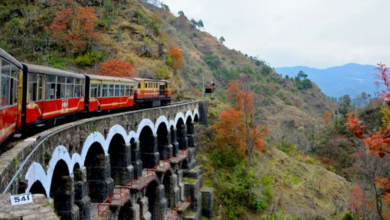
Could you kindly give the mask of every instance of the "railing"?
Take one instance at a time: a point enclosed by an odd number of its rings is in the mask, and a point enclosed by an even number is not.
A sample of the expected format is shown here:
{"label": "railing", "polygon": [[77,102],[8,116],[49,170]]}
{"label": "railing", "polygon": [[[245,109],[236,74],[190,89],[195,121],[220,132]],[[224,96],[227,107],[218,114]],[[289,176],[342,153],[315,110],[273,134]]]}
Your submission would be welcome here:
{"label": "railing", "polygon": [[[111,193],[108,198],[98,205],[98,216],[95,220],[108,220],[109,211],[109,207],[113,204],[114,201],[119,201],[120,206],[124,206],[123,197],[128,197],[129,193],[128,189],[133,189],[142,190],[143,188],[148,186],[150,182],[154,181],[154,174],[157,168],[162,169],[164,172],[170,168],[170,163],[173,158],[166,158],[158,163],[155,167],[151,168],[146,168],[146,176],[143,172],[141,177],[131,179],[129,184],[125,186],[120,186],[119,193]],[[177,219],[177,212],[180,207],[183,203],[179,203],[179,204],[176,208],[172,209],[169,217],[164,217],[164,219]],[[178,158],[179,158],[179,162],[183,160],[187,157],[188,153],[188,149],[184,149],[178,154],[172,156]],[[189,195],[184,201],[184,203],[190,201]]]}
{"label": "railing", "polygon": [[180,201],[179,203],[175,208],[170,211],[169,215],[164,217],[164,220],[176,220],[178,215],[178,211],[181,205],[187,202],[190,203],[191,199],[190,196],[187,196],[182,204]]}

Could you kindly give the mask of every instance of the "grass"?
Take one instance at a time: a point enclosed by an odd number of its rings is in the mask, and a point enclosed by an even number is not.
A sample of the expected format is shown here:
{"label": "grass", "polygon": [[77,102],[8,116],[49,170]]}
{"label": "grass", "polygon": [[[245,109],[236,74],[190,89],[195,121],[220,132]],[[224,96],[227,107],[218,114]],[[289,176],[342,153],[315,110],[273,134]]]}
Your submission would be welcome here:
{"label": "grass", "polygon": [[192,184],[196,183],[197,179],[189,178],[183,178],[183,182],[187,183]]}

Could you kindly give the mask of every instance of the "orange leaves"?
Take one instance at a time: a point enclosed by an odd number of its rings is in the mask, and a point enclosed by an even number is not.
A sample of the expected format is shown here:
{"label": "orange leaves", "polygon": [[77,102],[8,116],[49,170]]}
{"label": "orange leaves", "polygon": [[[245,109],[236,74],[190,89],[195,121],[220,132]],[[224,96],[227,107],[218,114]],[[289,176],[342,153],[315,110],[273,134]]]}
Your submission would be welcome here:
{"label": "orange leaves", "polygon": [[357,115],[354,116],[350,113],[348,113],[347,116],[349,116],[345,119],[346,121],[346,123],[344,124],[347,128],[348,129],[355,135],[355,137],[359,138],[363,138],[363,129],[367,128],[367,126],[363,125],[361,125],[363,122],[359,120],[358,119]]}
{"label": "orange leaves", "polygon": [[[219,121],[215,123],[212,127],[217,133],[215,141],[216,141],[219,150],[224,150],[225,147],[233,147],[235,150],[238,156],[244,157],[247,149],[247,140],[245,124],[243,120],[243,114],[241,111],[234,108],[230,108],[221,112],[219,117]],[[254,130],[250,130],[249,134],[251,139],[255,138],[254,148],[260,151],[264,148],[264,143],[262,139],[268,132],[264,126],[259,126]]]}
{"label": "orange leaves", "polygon": [[59,45],[71,49],[72,53],[84,52],[86,48],[87,41],[99,41],[101,35],[100,32],[96,32],[94,29],[95,25],[94,22],[97,18],[94,7],[83,7],[75,5],[70,8],[66,8],[57,12],[55,19],[52,23],[48,28],[52,35]]}
{"label": "orange leaves", "polygon": [[327,110],[324,114],[323,118],[323,122],[324,124],[328,124],[330,122],[331,118],[331,113],[328,111]]}
{"label": "orange leaves", "polygon": [[390,184],[387,178],[376,177],[375,180],[375,184],[376,184],[378,188],[382,188],[384,191],[385,195],[383,195],[383,197],[385,201],[385,203],[390,204]]}
{"label": "orange leaves", "polygon": [[181,52],[178,48],[172,47],[171,46],[169,53],[169,55],[173,58],[173,62],[172,67],[178,69],[181,67],[183,60],[183,56]]}
{"label": "orange leaves", "polygon": [[254,96],[253,92],[247,91],[242,90],[242,84],[240,80],[230,80],[228,84],[229,87],[227,92],[227,96],[229,100],[234,102],[236,105],[236,109],[239,109],[246,113],[253,114],[255,109],[253,104],[254,100]]}
{"label": "orange leaves", "polygon": [[106,61],[100,64],[99,71],[99,75],[109,76],[122,77],[127,77],[134,74],[133,69],[133,67],[131,63],[123,61],[118,59],[111,58]]}
{"label": "orange leaves", "polygon": [[354,184],[352,187],[350,192],[349,193],[349,201],[348,205],[354,216],[363,216],[364,208],[363,199],[363,195],[362,191],[358,185]]}

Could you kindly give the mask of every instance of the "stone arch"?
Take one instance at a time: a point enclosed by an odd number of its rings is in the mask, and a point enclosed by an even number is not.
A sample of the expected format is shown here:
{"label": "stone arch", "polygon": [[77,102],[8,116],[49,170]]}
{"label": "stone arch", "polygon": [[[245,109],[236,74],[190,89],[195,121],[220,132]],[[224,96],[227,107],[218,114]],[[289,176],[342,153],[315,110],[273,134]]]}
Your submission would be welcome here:
{"label": "stone arch", "polygon": [[102,145],[98,142],[94,142],[89,148],[85,158],[85,165],[87,173],[87,192],[90,197],[92,202],[97,202],[97,203],[101,202],[108,197],[113,190],[113,181],[110,175],[110,166],[109,155],[106,156]]}
{"label": "stone arch", "polygon": [[79,216],[79,211],[78,207],[74,205],[73,189],[73,176],[70,176],[69,168],[66,162],[62,159],[57,162],[51,179],[50,196],[54,201],[54,208],[58,215],[65,219],[77,219],[76,215]]}
{"label": "stone arch", "polygon": [[46,192],[45,188],[44,188],[42,183],[38,180],[34,182],[31,187],[29,191],[32,194],[44,194],[46,197]]}
{"label": "stone arch", "polygon": [[128,200],[120,209],[117,220],[136,220],[137,215],[137,212],[135,208],[132,204],[130,200]]}
{"label": "stone arch", "polygon": [[145,196],[148,198],[148,209],[150,213],[152,218],[150,219],[155,220],[156,220],[156,214],[157,208],[156,210],[156,205],[157,189],[158,185],[156,181],[152,181],[146,188],[145,190],[146,190]]}
{"label": "stone arch", "polygon": [[160,123],[157,129],[157,138],[158,150],[160,157],[160,158],[158,159],[163,160],[167,158],[170,158],[172,154],[172,146],[170,143],[170,133],[169,131],[166,123]]}
{"label": "stone arch", "polygon": [[111,176],[114,181],[115,186],[116,185],[125,185],[129,183],[130,178],[123,174],[127,174],[126,170],[127,168],[127,163],[131,159],[126,157],[130,156],[129,148],[128,150],[127,148],[123,136],[117,133],[111,138],[108,150],[108,154],[110,155]]}
{"label": "stone arch", "polygon": [[81,169],[80,168],[80,167],[79,163],[75,163],[73,167],[73,173],[77,170]]}
{"label": "stone arch", "polygon": [[194,122],[199,123],[199,116],[196,112],[194,115]]}
{"label": "stone arch", "polygon": [[105,155],[108,153],[108,147],[106,143],[106,141],[103,135],[99,132],[95,132],[91,134],[87,137],[87,138],[83,145],[80,157],[81,159],[80,167],[81,165],[81,167],[85,165],[85,162],[90,149],[93,145],[99,144],[103,151]]}
{"label": "stone arch", "polygon": [[155,130],[154,132],[156,135],[158,130],[160,126],[160,125],[165,124],[166,129],[168,130],[168,128],[170,125],[170,124],[165,116],[160,116],[157,120],[155,126],[154,125]]}
{"label": "stone arch", "polygon": [[179,148],[180,150],[189,148],[188,147],[188,141],[186,128],[183,117],[179,117],[176,124],[177,141],[179,144]]}
{"label": "stone arch", "polygon": [[157,139],[155,135],[153,133],[153,128],[149,126],[145,126],[139,133],[139,142],[140,146],[141,158],[143,165],[144,168],[151,168],[156,166],[159,160],[159,154],[157,150]]}
{"label": "stone arch", "polygon": [[165,192],[165,196],[167,200],[167,206],[172,209],[173,207],[174,209],[176,205],[175,194],[176,179],[176,175],[173,175],[170,169],[164,175],[162,182],[162,183],[164,186]]}

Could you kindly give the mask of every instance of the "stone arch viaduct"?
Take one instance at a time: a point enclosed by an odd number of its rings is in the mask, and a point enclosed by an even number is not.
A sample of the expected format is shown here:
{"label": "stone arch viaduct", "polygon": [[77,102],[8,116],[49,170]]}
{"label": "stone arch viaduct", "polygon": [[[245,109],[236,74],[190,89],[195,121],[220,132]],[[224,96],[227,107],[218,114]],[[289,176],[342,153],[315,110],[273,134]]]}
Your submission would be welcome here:
{"label": "stone arch viaduct", "polygon": [[203,186],[203,179],[200,167],[196,165],[195,157],[198,147],[196,140],[195,128],[198,123],[207,125],[207,103],[194,101],[186,103],[175,104],[165,107],[121,113],[85,119],[52,128],[42,138],[33,137],[19,143],[0,157],[0,190],[4,193],[16,194],[21,193],[44,194],[47,198],[51,198],[56,212],[62,219],[129,219],[133,220],[200,219],[202,215],[211,218],[213,201],[212,190]]}

